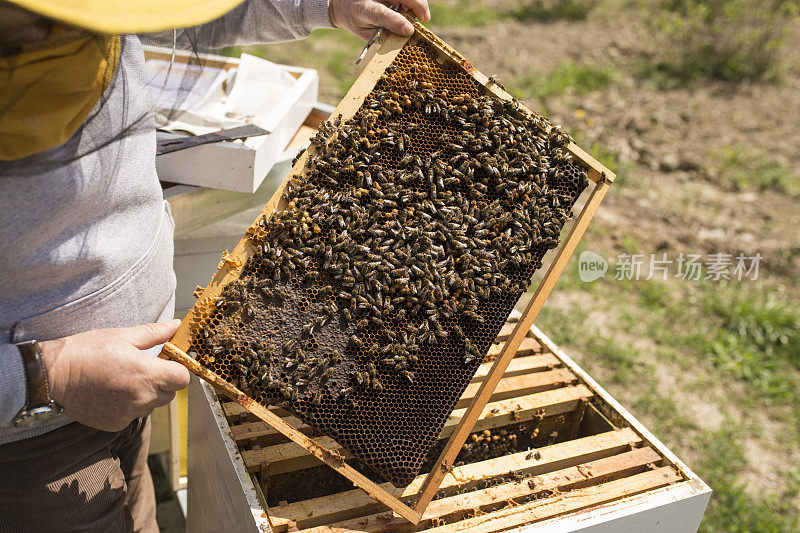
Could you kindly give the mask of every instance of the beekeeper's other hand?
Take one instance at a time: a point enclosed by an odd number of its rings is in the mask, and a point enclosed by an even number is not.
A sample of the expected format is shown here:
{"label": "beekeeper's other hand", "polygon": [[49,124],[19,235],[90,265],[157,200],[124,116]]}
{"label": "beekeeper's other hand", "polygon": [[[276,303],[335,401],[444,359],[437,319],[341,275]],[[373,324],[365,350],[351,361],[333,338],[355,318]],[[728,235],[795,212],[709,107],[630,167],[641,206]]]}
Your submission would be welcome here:
{"label": "beekeeper's other hand", "polygon": [[180,323],[179,319],[164,323],[152,323],[134,327],[93,330],[63,338],[39,342],[47,370],[51,397],[64,408],[65,415],[87,426],[106,431],[119,431],[128,426],[134,419],[148,416],[156,407],[168,404],[175,397],[175,392],[188,386],[190,376],[188,370],[178,363],[161,359],[147,354],[143,351],[163,343],[172,338]]}
{"label": "beekeeper's other hand", "polygon": [[[391,10],[386,3],[375,0],[329,0],[329,9],[331,20],[335,26],[344,28],[359,37],[365,40],[369,39],[378,27],[385,27],[397,35],[409,36],[413,34],[413,26],[404,16]],[[393,5],[399,4],[413,12],[416,17],[423,22],[427,22],[431,19],[427,0],[392,0]]]}

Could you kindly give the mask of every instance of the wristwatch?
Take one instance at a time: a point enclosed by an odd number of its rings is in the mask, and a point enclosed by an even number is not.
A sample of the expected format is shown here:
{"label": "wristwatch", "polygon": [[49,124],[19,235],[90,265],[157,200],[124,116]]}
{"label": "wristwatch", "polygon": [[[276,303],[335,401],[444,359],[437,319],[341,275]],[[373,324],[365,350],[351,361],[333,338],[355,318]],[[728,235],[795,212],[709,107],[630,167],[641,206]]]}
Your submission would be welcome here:
{"label": "wristwatch", "polygon": [[36,340],[16,344],[22,358],[26,376],[27,388],[27,403],[14,418],[13,422],[16,427],[27,428],[42,424],[55,418],[60,415],[63,409],[50,396],[48,377],[41,350]]}

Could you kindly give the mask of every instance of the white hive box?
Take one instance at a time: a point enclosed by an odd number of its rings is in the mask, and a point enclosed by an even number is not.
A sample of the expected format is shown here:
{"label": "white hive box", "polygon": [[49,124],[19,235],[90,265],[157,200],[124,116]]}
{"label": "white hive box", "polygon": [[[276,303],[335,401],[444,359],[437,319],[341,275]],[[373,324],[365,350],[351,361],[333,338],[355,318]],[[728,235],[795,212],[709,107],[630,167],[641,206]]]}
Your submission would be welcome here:
{"label": "white hive box", "polygon": [[301,127],[276,158],[273,166],[254,194],[214,190],[184,185],[172,185],[164,188],[164,196],[170,203],[176,220],[174,269],[177,277],[176,302],[176,316],[183,317],[196,300],[193,294],[196,286],[207,284],[210,272],[215,272],[224,250],[233,248],[260,211],[290,170],[292,160],[299,150],[306,147],[322,121],[328,118],[333,108],[317,101]]}
{"label": "white hive box", "polygon": [[[494,435],[510,434],[528,418],[548,441],[531,448],[485,459],[469,459],[446,476],[439,494],[426,511],[419,526],[413,526],[347,483],[335,487],[339,475],[232,402],[219,398],[210,386],[194,377],[189,392],[188,531],[284,532],[449,531],[614,532],[696,532],[712,490],[534,325],[512,361],[481,419]],[[490,354],[497,352],[514,325],[506,324]],[[480,368],[463,398],[479,385],[488,363]],[[297,427],[331,448],[331,443],[301,423]],[[416,482],[396,495],[413,497]],[[294,425],[300,422],[278,408],[274,409]],[[514,472],[533,477],[516,478]]]}
{"label": "white hive box", "polygon": [[[263,116],[257,116],[251,121],[225,125],[229,127],[253,123],[271,132],[267,135],[249,138],[243,141],[228,141],[196,146],[156,157],[157,172],[161,181],[248,193],[256,191],[275,164],[279,162],[288,143],[294,136],[316,103],[318,91],[318,75],[315,70],[292,66],[276,65],[279,69],[291,75],[295,80],[291,87],[280,95],[280,101],[274,103],[275,109]],[[148,60],[186,64],[190,57],[188,53],[177,50],[173,61],[171,49],[145,46],[145,55]],[[227,70],[239,68],[240,59],[217,56],[202,56],[204,67]],[[159,138],[166,138],[175,135],[159,132]],[[222,128],[215,127],[209,129],[214,131]]]}

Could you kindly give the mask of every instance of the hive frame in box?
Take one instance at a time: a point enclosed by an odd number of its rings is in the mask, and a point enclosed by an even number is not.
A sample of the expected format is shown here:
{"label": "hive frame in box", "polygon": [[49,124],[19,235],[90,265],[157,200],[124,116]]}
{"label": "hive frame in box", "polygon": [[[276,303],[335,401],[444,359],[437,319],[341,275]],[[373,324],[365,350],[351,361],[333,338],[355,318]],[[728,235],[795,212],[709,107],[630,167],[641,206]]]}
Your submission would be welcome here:
{"label": "hive frame in box", "polygon": [[[444,476],[452,467],[457,455],[513,357],[569,260],[615,177],[613,173],[572,142],[566,148],[585,170],[592,184],[589,196],[581,211],[572,224],[566,240],[558,246],[551,263],[515,328],[455,430],[450,437],[412,505],[407,504],[347,464],[337,451],[324,448],[210,370],[203,367],[184,352],[189,346],[191,313],[185,318],[171,342],[165,345],[162,356],[178,361],[290,439],[400,515],[413,523],[418,523],[438,489]],[[467,60],[419,23],[415,22],[415,33],[411,38],[391,35],[378,50],[334,111],[333,116],[341,115],[344,122],[355,114],[380,77],[410,39],[420,39],[440,53],[443,60],[457,64],[496,97],[506,101],[515,100],[503,88],[475,69]],[[227,283],[237,278],[251,252],[247,239],[243,237],[231,254],[224,256],[219,269],[198,300],[212,301]],[[313,151],[313,146],[303,154],[257,218],[271,217],[284,206],[283,197],[287,183],[302,172]],[[533,114],[519,103],[519,109],[525,113]]]}

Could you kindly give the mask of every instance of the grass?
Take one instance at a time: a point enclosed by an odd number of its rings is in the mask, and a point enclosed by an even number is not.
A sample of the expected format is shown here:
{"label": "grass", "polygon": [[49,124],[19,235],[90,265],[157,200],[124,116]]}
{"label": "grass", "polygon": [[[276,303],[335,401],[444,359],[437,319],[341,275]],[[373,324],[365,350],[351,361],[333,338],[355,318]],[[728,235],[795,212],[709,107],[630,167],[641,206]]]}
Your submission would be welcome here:
{"label": "grass", "polygon": [[[800,343],[800,305],[772,281],[714,282],[615,280],[613,263],[604,279],[585,284],[578,279],[577,261],[573,260],[557,285],[557,303],[546,304],[536,323],[640,419],[715,490],[700,530],[706,532],[787,532],[798,531],[800,482],[800,469],[795,467],[776,474],[783,489],[760,493],[749,489],[744,475],[747,470],[746,439],[761,439],[760,424],[765,417],[783,426],[780,441],[786,450],[794,450],[800,440]],[[724,418],[721,427],[709,427],[709,421],[685,411],[692,402],[713,402]],[[625,242],[627,253],[642,253],[642,244],[632,237]],[[678,381],[662,381],[664,372],[672,373]],[[613,254],[596,250],[609,260]],[[742,412],[755,414],[743,418]]]}
{"label": "grass", "polygon": [[435,27],[479,27],[506,20],[512,20],[522,22],[550,22],[560,20],[576,21],[585,19],[598,4],[598,0],[528,0],[515,3],[513,8],[505,8],[491,7],[482,1],[470,0],[457,0],[453,2],[441,2],[435,1],[430,3],[431,19],[431,25]]}
{"label": "grass", "polygon": [[601,65],[581,64],[566,60],[548,74],[535,73],[516,83],[511,92],[521,98],[543,101],[552,96],[568,93],[583,95],[604,89],[617,82],[619,78],[618,73],[610,67]]}
{"label": "grass", "polygon": [[799,9],[796,3],[790,0],[769,0],[758,2],[747,0],[664,0],[650,4],[648,11],[650,25],[659,35],[662,42],[661,51],[652,61],[640,64],[639,75],[654,81],[661,87],[688,85],[702,79],[715,79],[731,82],[739,82],[744,80],[775,81],[780,75],[779,54],[788,24]]}
{"label": "grass", "polygon": [[637,308],[646,312],[653,320],[647,333],[653,339],[666,345],[675,343],[690,350],[698,362],[708,365],[717,373],[744,384],[753,403],[800,402],[800,392],[796,385],[800,379],[800,307],[778,286],[750,281],[683,283],[631,281],[637,294]]}
{"label": "grass", "polygon": [[747,461],[739,436],[750,434],[750,428],[742,424],[738,424],[729,420],[718,430],[703,433],[697,437],[694,446],[705,458],[696,468],[697,474],[711,481],[714,490],[700,532],[716,533],[722,531],[730,533],[776,533],[797,531],[800,526],[792,501],[797,495],[797,485],[791,482],[784,494],[772,494],[758,497],[751,494],[740,479],[738,474]]}
{"label": "grass", "polygon": [[559,20],[574,21],[585,20],[598,4],[598,0],[529,0],[520,2],[517,7],[509,12],[509,16],[515,20],[522,21],[527,21],[546,22]]}
{"label": "grass", "polygon": [[800,198],[800,173],[782,161],[777,160],[765,153],[748,149],[739,145],[725,146],[717,155],[718,167],[712,178],[724,187],[736,190],[754,190],[760,192],[767,190],[777,191],[795,198]]}
{"label": "grass", "polygon": [[429,2],[429,7],[431,15],[431,26],[435,27],[439,26],[444,27],[480,27],[494,23],[504,18],[504,14],[494,8],[489,7],[482,2],[478,2],[470,0],[457,0],[449,4],[438,1]]}
{"label": "grass", "polygon": [[797,385],[800,374],[800,308],[778,289],[766,287],[750,290],[726,284],[720,287],[704,287],[698,302],[701,310],[719,324],[712,337],[698,336],[694,337],[697,349],[707,353],[715,366],[738,380],[744,381],[770,401],[782,400],[799,401],[800,397]]}

